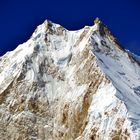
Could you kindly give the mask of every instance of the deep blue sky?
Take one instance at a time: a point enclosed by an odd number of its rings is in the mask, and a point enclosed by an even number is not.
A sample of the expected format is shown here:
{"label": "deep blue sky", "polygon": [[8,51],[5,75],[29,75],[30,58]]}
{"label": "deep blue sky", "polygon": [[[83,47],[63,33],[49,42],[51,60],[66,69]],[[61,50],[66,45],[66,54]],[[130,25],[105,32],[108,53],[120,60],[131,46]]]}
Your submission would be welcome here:
{"label": "deep blue sky", "polygon": [[29,39],[29,38],[37,26],[42,23],[46,18],[56,23],[58,23],[70,30],[80,29],[86,25],[92,25],[95,17],[99,17],[109,28],[115,36],[121,42],[122,46],[130,50],[135,53],[140,55],[140,0],[116,0],[118,1],[112,0],[0,0],[0,56],[6,52],[13,49],[17,47],[17,45],[22,43]]}

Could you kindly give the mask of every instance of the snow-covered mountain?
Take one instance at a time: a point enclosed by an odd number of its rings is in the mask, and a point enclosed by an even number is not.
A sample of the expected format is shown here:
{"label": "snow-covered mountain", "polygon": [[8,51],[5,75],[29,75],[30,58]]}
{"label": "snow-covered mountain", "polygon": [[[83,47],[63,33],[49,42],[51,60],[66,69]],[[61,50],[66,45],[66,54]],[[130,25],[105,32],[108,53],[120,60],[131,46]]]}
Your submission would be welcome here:
{"label": "snow-covered mountain", "polygon": [[104,24],[97,18],[93,26],[86,26],[82,29],[77,31],[69,31],[59,25],[46,20],[42,25],[38,26],[30,39],[25,43],[18,46],[13,52],[7,52],[4,56],[0,57],[0,139],[3,140],[140,140],[140,60],[137,56],[122,48]]}

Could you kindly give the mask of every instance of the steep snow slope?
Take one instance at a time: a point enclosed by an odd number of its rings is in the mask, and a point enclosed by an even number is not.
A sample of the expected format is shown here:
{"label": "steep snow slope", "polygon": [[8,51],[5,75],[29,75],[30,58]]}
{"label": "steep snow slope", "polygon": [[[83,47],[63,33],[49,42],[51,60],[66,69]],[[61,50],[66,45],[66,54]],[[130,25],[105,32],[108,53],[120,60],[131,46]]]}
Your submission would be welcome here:
{"label": "steep snow slope", "polygon": [[30,39],[25,43],[17,47],[14,51],[6,53],[3,57],[0,58],[0,139],[31,140],[35,139],[44,140],[117,140],[140,140],[140,64],[136,56],[123,49],[100,20],[96,18],[94,26],[87,26],[80,30],[76,31],[68,31],[61,26],[46,20],[42,25],[38,26]]}

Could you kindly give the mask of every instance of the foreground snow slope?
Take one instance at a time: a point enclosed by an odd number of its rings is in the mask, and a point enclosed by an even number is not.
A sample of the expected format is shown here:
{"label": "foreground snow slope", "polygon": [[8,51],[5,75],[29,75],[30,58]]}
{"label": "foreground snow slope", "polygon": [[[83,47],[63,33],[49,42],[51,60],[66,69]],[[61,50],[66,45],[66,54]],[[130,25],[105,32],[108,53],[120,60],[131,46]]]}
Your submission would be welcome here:
{"label": "foreground snow slope", "polygon": [[6,53],[4,56],[0,57],[0,139],[5,140],[37,140],[35,139],[44,140],[124,140],[140,140],[140,65],[138,57],[122,48],[103,23],[98,19],[96,19],[94,26],[87,26],[80,30],[76,31],[68,31],[61,26],[46,20],[42,25],[38,26],[30,39],[25,43],[17,47],[14,51]]}

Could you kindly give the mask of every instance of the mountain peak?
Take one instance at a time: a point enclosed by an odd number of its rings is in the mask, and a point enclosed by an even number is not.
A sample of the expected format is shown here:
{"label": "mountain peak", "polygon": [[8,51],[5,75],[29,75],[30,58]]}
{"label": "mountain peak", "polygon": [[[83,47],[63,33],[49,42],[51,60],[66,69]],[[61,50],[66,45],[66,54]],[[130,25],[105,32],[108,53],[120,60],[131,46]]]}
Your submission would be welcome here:
{"label": "mountain peak", "polygon": [[98,18],[100,17],[96,17],[94,21],[94,24],[99,24],[103,22]]}
{"label": "mountain peak", "polygon": [[105,25],[101,21],[98,17],[94,20],[95,26],[87,27],[77,31],[68,31],[60,25],[47,20],[42,25],[38,26],[32,37],[25,43],[20,45],[13,51],[0,58],[0,128],[0,139],[21,139],[25,140],[29,139],[52,140],[87,140],[96,139],[109,140],[116,139],[139,140],[140,134],[140,85],[140,66],[136,63],[135,59],[131,59],[130,55],[125,51],[118,49],[118,45]]}
{"label": "mountain peak", "polygon": [[101,35],[103,35],[107,32],[110,32],[105,24],[97,17],[94,21],[94,24],[98,26],[99,32],[100,30]]}

